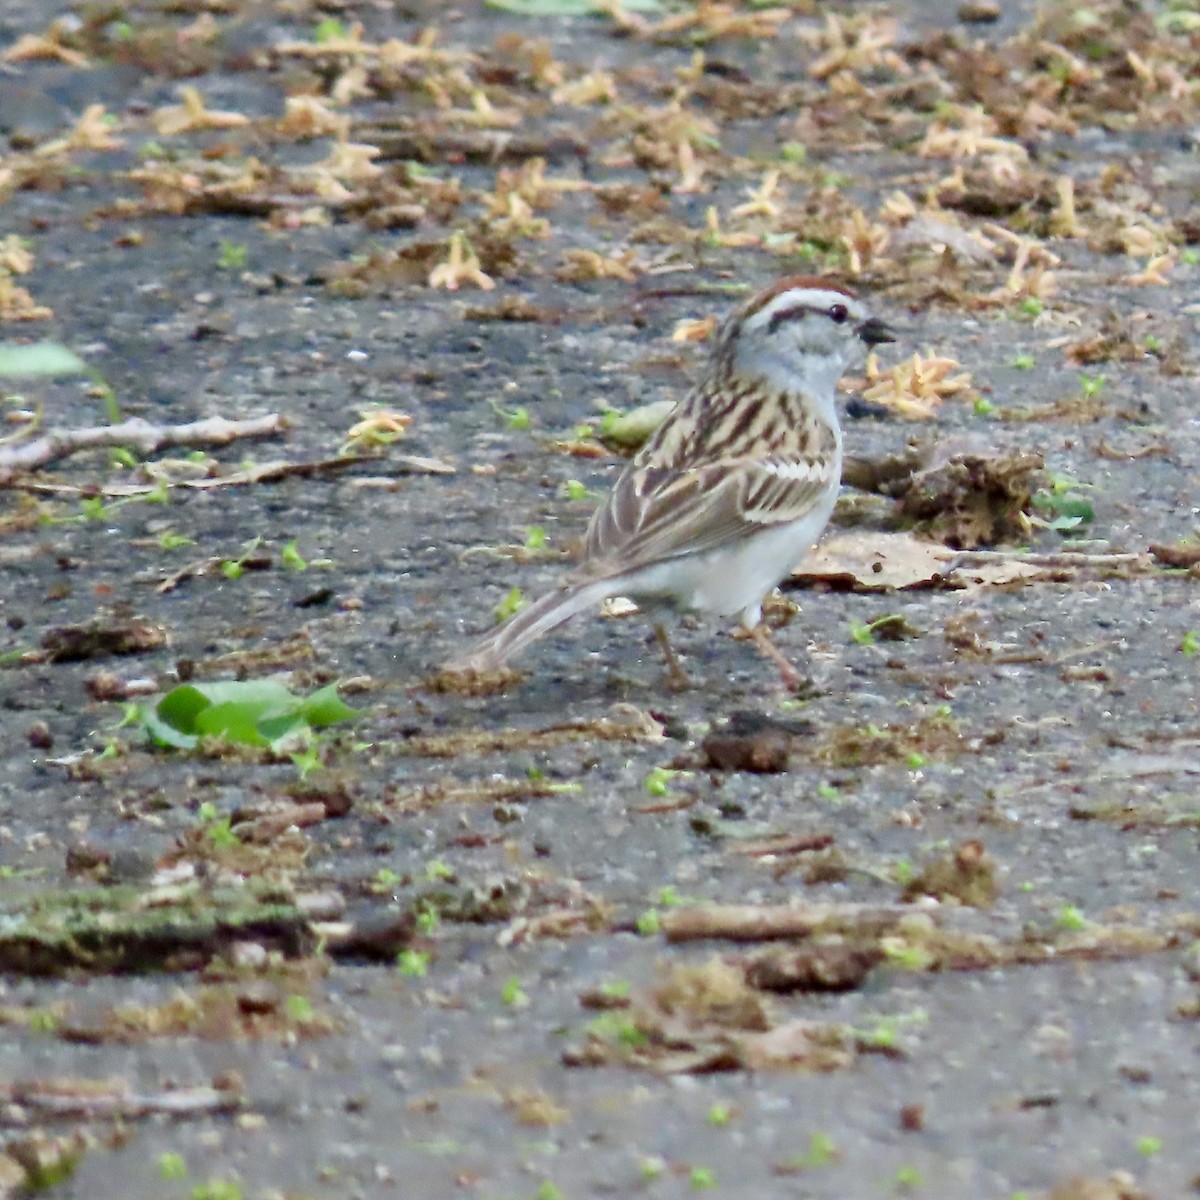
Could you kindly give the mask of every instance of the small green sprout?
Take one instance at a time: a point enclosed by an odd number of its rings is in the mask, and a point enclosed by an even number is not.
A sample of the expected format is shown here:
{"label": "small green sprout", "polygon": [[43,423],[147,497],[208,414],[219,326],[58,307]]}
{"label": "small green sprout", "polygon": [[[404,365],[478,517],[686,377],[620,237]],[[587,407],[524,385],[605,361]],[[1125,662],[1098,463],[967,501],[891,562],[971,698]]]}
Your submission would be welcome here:
{"label": "small green sprout", "polygon": [[1089,399],[1097,397],[1107,382],[1107,377],[1103,374],[1094,375],[1081,374],[1080,379],[1081,395]]}
{"label": "small green sprout", "polygon": [[530,1001],[529,997],[522,987],[518,976],[512,976],[505,983],[501,992],[501,1001],[509,1007],[520,1008],[528,1007]]}
{"label": "small green sprout", "polygon": [[1138,1138],[1136,1144],[1137,1150],[1140,1155],[1144,1157],[1152,1157],[1160,1153],[1163,1148],[1163,1143],[1161,1139],[1155,1136],[1149,1135],[1145,1135]]}
{"label": "small green sprout", "polygon": [[217,264],[219,269],[229,271],[243,269],[246,264],[248,251],[246,245],[222,239],[220,243]]}
{"label": "small green sprout", "polygon": [[907,766],[912,770],[918,770],[926,766],[928,761],[924,755],[916,751],[911,751],[907,757]]}
{"label": "small green sprout", "polygon": [[613,999],[625,999],[630,996],[632,989],[631,983],[626,980],[617,980],[603,983],[599,988],[601,995]]}
{"label": "small green sprout", "polygon": [[657,909],[651,908],[644,912],[637,918],[636,925],[637,932],[643,936],[654,936],[661,932],[661,918]]}
{"label": "small green sprout", "polygon": [[308,997],[298,994],[291,994],[285,1000],[285,1010],[288,1017],[293,1021],[300,1023],[310,1022],[315,1014],[312,1003]]}
{"label": "small green sprout", "polygon": [[503,622],[520,610],[526,604],[521,588],[514,586],[508,592],[495,610],[497,622]]}
{"label": "small green sprout", "polygon": [[239,845],[241,840],[237,833],[231,827],[231,818],[228,814],[214,819],[206,820],[205,834],[214,847],[221,848],[228,848]]}
{"label": "small green sprout", "polygon": [[1184,635],[1179,645],[1179,650],[1187,657],[1192,657],[1200,652],[1200,631],[1194,630],[1189,630]]}
{"label": "small green sprout", "polygon": [[807,159],[807,149],[804,144],[796,142],[786,142],[780,148],[780,156],[783,161],[794,164],[803,164]]}
{"label": "small green sprout", "polygon": [[1026,353],[1020,353],[1014,357],[1011,364],[1013,368],[1020,370],[1028,370],[1033,369],[1036,365],[1036,359],[1032,354]]}
{"label": "small green sprout", "polygon": [[1050,487],[1041,489],[1032,496],[1031,505],[1044,514],[1048,527],[1062,533],[1072,532],[1082,525],[1090,523],[1094,518],[1094,509],[1091,501],[1084,492],[1091,489],[1091,485],[1083,484],[1069,476],[1051,475]]}
{"label": "small green sprout", "polygon": [[159,535],[158,544],[164,550],[170,551],[195,544],[195,539],[168,530]]}
{"label": "small green sprout", "polygon": [[535,1196],[535,1200],[566,1200],[566,1194],[552,1182],[547,1180],[540,1185]]}
{"label": "small green sprout", "polygon": [[923,1177],[917,1168],[910,1165],[904,1165],[897,1170],[894,1179],[895,1185],[898,1189],[907,1190],[914,1190],[920,1188],[923,1184]]}
{"label": "small green sprout", "polygon": [[667,1162],[659,1156],[644,1156],[639,1163],[639,1174],[642,1180],[648,1183],[656,1181],[664,1175],[667,1169]]}
{"label": "small green sprout", "polygon": [[669,794],[669,785],[676,772],[662,767],[654,767],[645,779],[645,788],[648,794],[657,797],[662,797]]}
{"label": "small green sprout", "polygon": [[851,640],[857,644],[862,645],[869,645],[874,643],[875,639],[871,626],[860,622],[856,620],[851,620],[850,631]]}
{"label": "small green sprout", "polygon": [[302,781],[307,779],[310,774],[323,768],[324,764],[320,752],[320,746],[314,737],[303,750],[292,753],[289,758],[298,771],[299,777]]}
{"label": "small green sprout", "polygon": [[422,934],[427,936],[433,934],[437,929],[440,922],[440,916],[437,908],[425,901],[420,906],[416,916],[416,928]]}
{"label": "small green sprout", "polygon": [[811,1135],[808,1149],[803,1153],[790,1156],[782,1166],[789,1174],[827,1166],[841,1157],[840,1153],[834,1141],[828,1134],[819,1131]]}
{"label": "small green sprout", "polygon": [[58,1020],[54,1012],[47,1009],[36,1009],[29,1014],[27,1025],[28,1030],[32,1033],[45,1034],[54,1034],[58,1028]]}
{"label": "small green sprout", "polygon": [[1059,929],[1069,932],[1079,932],[1088,928],[1089,922],[1078,907],[1072,904],[1064,904],[1059,909],[1055,918],[1055,924]]}
{"label": "small green sprout", "polygon": [[125,749],[125,743],[118,738],[108,738],[104,744],[104,748],[96,757],[96,762],[106,762],[111,758],[119,758]]}
{"label": "small green sprout", "polygon": [[316,24],[313,31],[313,39],[316,44],[323,44],[331,41],[342,40],[347,37],[347,31],[343,23],[337,17],[326,17]]}
{"label": "small green sprout", "polygon": [[828,1134],[818,1131],[811,1135],[809,1149],[806,1156],[808,1165],[814,1167],[824,1166],[836,1160],[840,1156],[835,1142]]}
{"label": "small green sprout", "polygon": [[898,640],[918,636],[917,631],[899,614],[892,613],[883,616],[867,624],[852,620],[850,627],[851,640],[860,645],[870,645],[879,640]]}
{"label": "small green sprout", "polygon": [[588,1024],[588,1031],[591,1036],[606,1043],[622,1045],[631,1048],[637,1048],[645,1045],[648,1037],[629,1017],[618,1012],[604,1012]]}
{"label": "small green sprout", "polygon": [[911,971],[922,971],[928,969],[932,962],[931,954],[922,947],[911,945],[892,939],[884,939],[882,947],[887,960],[898,968]]}
{"label": "small green sprout", "polygon": [[658,904],[665,908],[674,907],[679,907],[685,903],[684,899],[679,895],[677,889],[672,885],[667,885],[660,889],[657,901]]}
{"label": "small green sprout", "polygon": [[1187,265],[1197,265],[1200,261],[1200,250],[1191,247],[1183,249],[1180,256],[1182,262]]}
{"label": "small green sprout", "polygon": [[302,572],[308,569],[309,565],[308,561],[304,559],[298,550],[296,539],[292,539],[283,545],[280,552],[281,560],[285,569],[298,572]]}
{"label": "small green sprout", "polygon": [[711,1190],[717,1186],[715,1173],[709,1168],[703,1167],[694,1167],[690,1173],[690,1184],[693,1190]]}
{"label": "small green sprout", "polygon": [[1035,318],[1041,315],[1045,310],[1045,305],[1043,301],[1036,297],[1031,296],[1025,298],[1019,306],[1019,311],[1024,315]]}
{"label": "small green sprout", "polygon": [[545,529],[540,526],[531,526],[526,528],[526,535],[524,545],[525,549],[531,551],[539,551],[544,549],[547,544],[547,539]]}
{"label": "small green sprout", "polygon": [[431,956],[429,952],[424,952],[411,949],[406,949],[399,952],[397,956],[397,968],[400,974],[410,977],[417,978],[423,977],[427,974]]}
{"label": "small green sprout", "polygon": [[569,479],[563,485],[566,498],[570,501],[581,501],[589,498],[590,493],[586,486],[579,480]]}
{"label": "small green sprout", "polygon": [[728,1125],[732,1119],[732,1111],[728,1106],[721,1104],[713,1104],[710,1108],[707,1114],[707,1120],[709,1124],[715,1127],[722,1127]]}
{"label": "small green sprout", "polygon": [[505,423],[510,430],[528,430],[533,423],[528,409],[523,406],[517,406],[508,410],[496,401],[489,401],[493,410]]}
{"label": "small green sprout", "polygon": [[425,877],[432,881],[453,881],[455,877],[454,869],[441,860],[432,860],[425,865]]}
{"label": "small green sprout", "polygon": [[165,1152],[159,1156],[158,1165],[161,1178],[166,1181],[178,1181],[186,1178],[188,1173],[187,1163],[183,1155],[175,1152]]}
{"label": "small green sprout", "polygon": [[981,396],[975,399],[973,406],[973,411],[976,416],[985,417],[993,415],[995,411],[995,407],[992,402]]}
{"label": "small green sprout", "polygon": [[839,790],[829,783],[819,784],[816,790],[819,797],[826,800],[836,800],[839,796]]}
{"label": "small green sprout", "polygon": [[198,1185],[191,1191],[192,1200],[242,1200],[243,1194],[241,1188],[234,1180],[211,1180],[205,1184]]}

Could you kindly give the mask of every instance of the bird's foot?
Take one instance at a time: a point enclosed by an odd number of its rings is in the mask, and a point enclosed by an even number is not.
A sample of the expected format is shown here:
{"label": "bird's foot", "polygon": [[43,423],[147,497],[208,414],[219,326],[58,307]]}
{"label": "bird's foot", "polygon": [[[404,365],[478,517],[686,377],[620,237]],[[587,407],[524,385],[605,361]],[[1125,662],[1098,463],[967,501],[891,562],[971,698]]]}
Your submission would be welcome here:
{"label": "bird's foot", "polygon": [[670,642],[665,627],[661,624],[655,624],[654,629],[655,637],[663,653],[666,664],[665,682],[668,690],[676,692],[687,690],[692,686],[692,682]]}
{"label": "bird's foot", "polygon": [[739,634],[753,641],[762,656],[777,667],[784,687],[790,692],[798,692],[807,690],[811,683],[775,644],[771,636],[769,627],[764,623],[760,623]]}

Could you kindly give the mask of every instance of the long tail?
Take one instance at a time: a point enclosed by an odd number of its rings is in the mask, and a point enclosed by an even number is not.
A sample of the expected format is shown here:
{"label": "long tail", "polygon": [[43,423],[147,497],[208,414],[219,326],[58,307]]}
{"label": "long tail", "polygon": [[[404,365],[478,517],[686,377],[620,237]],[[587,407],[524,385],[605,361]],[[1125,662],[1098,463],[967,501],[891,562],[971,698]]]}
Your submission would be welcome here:
{"label": "long tail", "polygon": [[546,595],[527,608],[521,610],[498,627],[490,631],[444,665],[446,671],[496,671],[526,646],[582,611],[601,602],[612,593],[605,580],[586,584],[567,586]]}

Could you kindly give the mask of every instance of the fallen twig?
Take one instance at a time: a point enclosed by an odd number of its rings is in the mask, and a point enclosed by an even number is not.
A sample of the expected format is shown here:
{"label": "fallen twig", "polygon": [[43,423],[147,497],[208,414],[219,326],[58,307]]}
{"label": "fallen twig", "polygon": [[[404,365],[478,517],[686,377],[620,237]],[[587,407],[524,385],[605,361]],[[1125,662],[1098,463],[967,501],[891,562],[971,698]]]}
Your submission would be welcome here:
{"label": "fallen twig", "polygon": [[977,566],[993,564],[999,562],[1018,562],[1042,568],[1124,567],[1147,563],[1145,556],[1139,553],[1099,553],[1063,552],[1040,554],[999,551],[972,550],[959,553],[946,567],[943,574],[948,574],[965,566]]}
{"label": "fallen twig", "polygon": [[117,446],[132,446],[145,455],[168,446],[220,445],[241,439],[277,436],[289,427],[282,415],[274,414],[238,421],[215,417],[175,426],[155,425],[141,418],[133,418],[115,425],[51,430],[35,440],[22,444],[0,448],[0,486],[8,484],[21,473],[36,469],[84,450]]}
{"label": "fallen twig", "polygon": [[[160,595],[172,592],[184,582],[218,572],[223,564],[227,560],[214,556],[187,564],[169,575],[160,579],[157,583],[155,589]],[[266,570],[272,566],[272,556],[265,554],[256,554],[238,560],[239,565],[245,570]],[[138,578],[137,582],[143,582],[143,578]]]}
{"label": "fallen twig", "polygon": [[894,927],[913,907],[849,904],[814,905],[798,907],[782,905],[716,904],[675,909],[661,915],[661,927],[668,941],[677,942],[714,938],[751,942],[781,939],[802,939],[821,933],[852,931],[860,935],[877,934]]}
{"label": "fallen twig", "polygon": [[1166,567],[1178,569],[1192,569],[1200,564],[1200,543],[1182,542],[1175,544],[1151,543],[1149,547],[1150,553],[1158,563]]}
{"label": "fallen twig", "polygon": [[177,1117],[235,1110],[241,1106],[242,1098],[238,1092],[204,1085],[148,1094],[135,1093],[119,1083],[105,1086],[90,1080],[79,1080],[76,1087],[71,1087],[71,1081],[60,1080],[6,1084],[0,1091],[7,1104],[14,1104],[39,1118],[128,1119],[157,1114],[167,1114]]}
{"label": "fallen twig", "polygon": [[[308,462],[277,460],[258,464],[223,475],[170,481],[168,487],[204,490],[261,483],[271,483],[294,477],[306,477],[342,471],[365,462],[381,462],[376,456],[344,456]],[[30,480],[15,485],[29,492],[51,495],[97,495],[108,498],[122,498],[152,494],[162,489],[163,481],[152,483],[115,483],[101,485],[97,488]],[[385,464],[394,469],[394,475],[360,477],[353,480],[353,486],[386,489],[395,488],[399,477],[412,474],[453,475],[456,469],[444,460],[414,455],[390,455]]]}

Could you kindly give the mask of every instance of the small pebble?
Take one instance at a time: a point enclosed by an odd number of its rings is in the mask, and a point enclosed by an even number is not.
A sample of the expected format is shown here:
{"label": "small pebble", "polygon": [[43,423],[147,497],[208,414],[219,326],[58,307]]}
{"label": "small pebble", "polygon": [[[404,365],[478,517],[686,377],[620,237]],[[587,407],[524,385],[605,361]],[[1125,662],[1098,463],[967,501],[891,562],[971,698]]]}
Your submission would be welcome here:
{"label": "small pebble", "polygon": [[966,23],[990,23],[998,20],[1002,14],[1001,5],[995,0],[968,0],[959,6],[957,13],[959,20]]}
{"label": "small pebble", "polygon": [[27,733],[27,739],[31,747],[38,749],[50,749],[53,744],[53,736],[47,723],[42,720],[36,720],[30,724]]}

